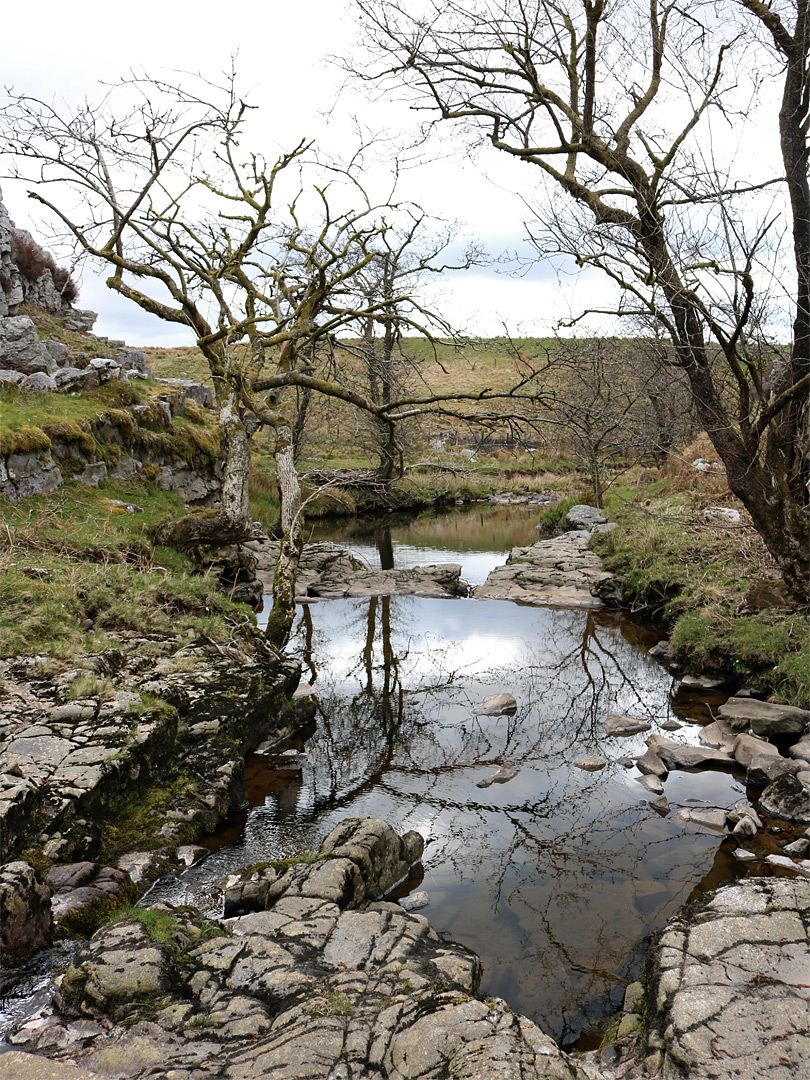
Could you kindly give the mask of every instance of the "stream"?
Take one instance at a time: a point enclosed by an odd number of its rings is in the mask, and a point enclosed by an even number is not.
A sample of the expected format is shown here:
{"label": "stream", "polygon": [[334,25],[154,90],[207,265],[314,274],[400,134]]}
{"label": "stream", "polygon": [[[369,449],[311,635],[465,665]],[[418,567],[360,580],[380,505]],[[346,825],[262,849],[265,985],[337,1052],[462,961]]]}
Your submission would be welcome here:
{"label": "stream", "polygon": [[[645,735],[607,738],[603,724],[610,711],[645,718],[655,731],[692,743],[722,695],[689,692],[645,652],[661,635],[619,614],[523,606],[499,600],[368,597],[301,604],[289,650],[303,662],[302,677],[318,696],[319,712],[310,729],[284,744],[307,755],[302,768],[280,771],[262,754],[247,759],[250,808],[226,821],[204,844],[212,853],[202,864],[157,883],[145,901],[192,902],[216,911],[214,880],[247,863],[282,858],[313,847],[345,816],[386,818],[399,831],[416,828],[427,841],[422,865],[396,895],[425,890],[430,901],[423,911],[438,932],[473,948],[483,958],[483,993],[502,997],[569,1049],[597,1045],[604,1018],[620,1009],[626,983],[639,975],[649,939],[684,902],[719,883],[749,871],[731,857],[734,839],[689,828],[673,818],[678,807],[730,807],[745,796],[743,772],[695,771],[670,773],[665,789],[668,808],[653,804],[655,797],[637,782],[632,758],[643,752]],[[321,525],[310,536],[343,544],[372,566],[460,561],[464,580],[477,585],[514,545],[534,542],[539,508],[476,506],[447,514]],[[484,697],[512,693],[519,704],[514,716],[484,716],[473,711]],[[505,762],[519,770],[509,783],[476,786]],[[608,764],[598,772],[586,772],[572,764],[585,754],[599,754]],[[766,829],[751,848],[762,856],[772,842]]]}

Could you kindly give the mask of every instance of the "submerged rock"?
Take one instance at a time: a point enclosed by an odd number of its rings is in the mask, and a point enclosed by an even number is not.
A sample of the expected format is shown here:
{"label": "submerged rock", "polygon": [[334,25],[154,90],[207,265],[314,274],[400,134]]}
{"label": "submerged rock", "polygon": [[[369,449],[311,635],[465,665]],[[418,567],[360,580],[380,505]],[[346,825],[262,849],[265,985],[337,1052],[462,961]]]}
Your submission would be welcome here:
{"label": "submerged rock", "polygon": [[517,711],[517,702],[513,695],[506,693],[487,696],[479,705],[475,707],[474,712],[478,715],[490,716],[511,715]]}

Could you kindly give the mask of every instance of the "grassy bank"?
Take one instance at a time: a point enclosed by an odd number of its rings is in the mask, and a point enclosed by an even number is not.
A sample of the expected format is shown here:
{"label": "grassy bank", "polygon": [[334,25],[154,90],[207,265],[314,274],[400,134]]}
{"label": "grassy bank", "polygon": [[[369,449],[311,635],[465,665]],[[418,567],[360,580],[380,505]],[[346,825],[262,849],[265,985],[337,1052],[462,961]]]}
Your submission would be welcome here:
{"label": "grassy bank", "polygon": [[[776,567],[742,507],[728,490],[724,476],[697,472],[686,463],[698,455],[693,446],[683,461],[673,459],[662,471],[642,472],[638,484],[614,487],[606,501],[608,515],[620,528],[596,539],[594,545],[603,557],[605,567],[621,577],[624,594],[630,606],[663,619],[671,634],[671,643],[677,660],[689,671],[724,675],[797,706],[810,709],[810,614],[797,608],[787,598]],[[740,523],[711,520],[712,510],[718,506],[739,511]]]}

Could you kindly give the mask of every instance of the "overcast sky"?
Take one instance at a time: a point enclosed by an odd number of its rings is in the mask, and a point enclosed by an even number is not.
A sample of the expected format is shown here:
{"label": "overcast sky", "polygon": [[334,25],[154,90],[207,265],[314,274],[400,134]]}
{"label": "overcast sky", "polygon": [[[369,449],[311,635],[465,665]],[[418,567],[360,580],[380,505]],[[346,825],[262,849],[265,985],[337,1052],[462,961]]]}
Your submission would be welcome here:
{"label": "overcast sky", "polygon": [[[232,7],[221,0],[143,0],[121,8],[96,0],[72,4],[62,0],[40,0],[33,9],[21,4],[5,5],[1,48],[3,84],[18,92],[74,102],[86,97],[94,101],[103,91],[102,82],[113,82],[133,72],[164,76],[170,72],[199,72],[212,78],[228,68],[235,53],[240,90],[258,109],[252,134],[269,156],[311,138],[329,154],[340,154],[355,145],[354,117],[369,131],[393,136],[414,123],[413,113],[397,102],[371,102],[355,88],[341,88],[344,76],[329,57],[352,55],[357,37],[350,0],[265,0],[264,4]],[[530,201],[538,183],[538,171],[491,150],[472,161],[451,149],[449,129],[442,129],[442,142],[430,148],[426,164],[403,175],[398,197],[413,198],[432,216],[459,222],[459,241],[478,238],[494,259],[515,251],[528,255],[522,223],[528,213],[518,191]],[[604,278],[595,271],[578,280],[547,264],[534,266],[522,277],[509,275],[503,262],[449,275],[442,285],[442,311],[449,321],[471,333],[490,335],[504,332],[530,336],[551,332],[556,322],[606,299]],[[82,271],[80,305],[99,311],[98,332],[137,345],[191,341],[185,330],[165,325],[105,289],[102,278],[86,266]],[[12,219],[41,238],[42,230],[27,216],[33,208],[19,183],[4,181],[4,198]]]}
{"label": "overcast sky", "polygon": [[[413,122],[405,107],[371,103],[357,92],[340,88],[344,77],[329,58],[351,53],[356,37],[349,0],[266,0],[265,4],[231,7],[226,3],[143,0],[123,8],[93,0],[72,4],[59,0],[40,0],[34,10],[22,4],[7,5],[3,16],[2,83],[18,92],[71,101],[98,98],[102,81],[115,81],[133,70],[153,74],[182,71],[214,75],[229,67],[231,55],[236,53],[240,87],[259,108],[262,141],[273,151],[292,146],[303,137],[312,138],[333,153],[353,143],[353,115],[375,133],[393,133]],[[404,176],[399,195],[415,199],[433,216],[460,223],[460,238],[478,238],[494,258],[522,247],[524,205],[514,192],[530,171],[493,153],[477,165],[458,155],[445,156]],[[529,336],[549,332],[556,320],[573,312],[577,301],[570,279],[559,280],[554,267],[536,267],[523,277],[510,276],[501,265],[450,275],[441,287],[442,310],[452,323],[478,334],[510,333]],[[109,291],[88,265],[81,272],[81,305],[99,311],[97,332],[135,344],[169,344],[191,339],[184,330],[164,325]],[[42,236],[21,185],[3,181],[4,198],[12,220]]]}

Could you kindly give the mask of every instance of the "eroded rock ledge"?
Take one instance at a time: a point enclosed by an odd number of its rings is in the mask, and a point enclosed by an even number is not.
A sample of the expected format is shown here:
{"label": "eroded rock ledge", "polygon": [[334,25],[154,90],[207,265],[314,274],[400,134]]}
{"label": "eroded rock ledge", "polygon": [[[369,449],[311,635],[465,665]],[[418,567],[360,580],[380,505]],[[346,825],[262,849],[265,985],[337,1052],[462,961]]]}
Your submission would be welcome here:
{"label": "eroded rock ledge", "polygon": [[434,1080],[450,1076],[472,1080],[518,1077],[522,1080],[585,1080],[585,1073],[528,1019],[515,1015],[501,999],[479,999],[480,964],[476,956],[457,944],[443,942],[424,918],[385,901],[367,901],[388,891],[421,855],[423,841],[415,832],[400,837],[382,821],[348,819],[326,838],[315,862],[293,865],[273,886],[266,910],[227,920],[220,931],[183,912],[160,911],[169,940],[157,941],[148,924],[131,918],[100,930],[78,954],[62,981],[52,1007],[10,1036],[14,1046],[61,1062],[71,1060],[94,1073],[113,1078],[167,1077],[176,1080],[272,1078],[276,1080]]}

